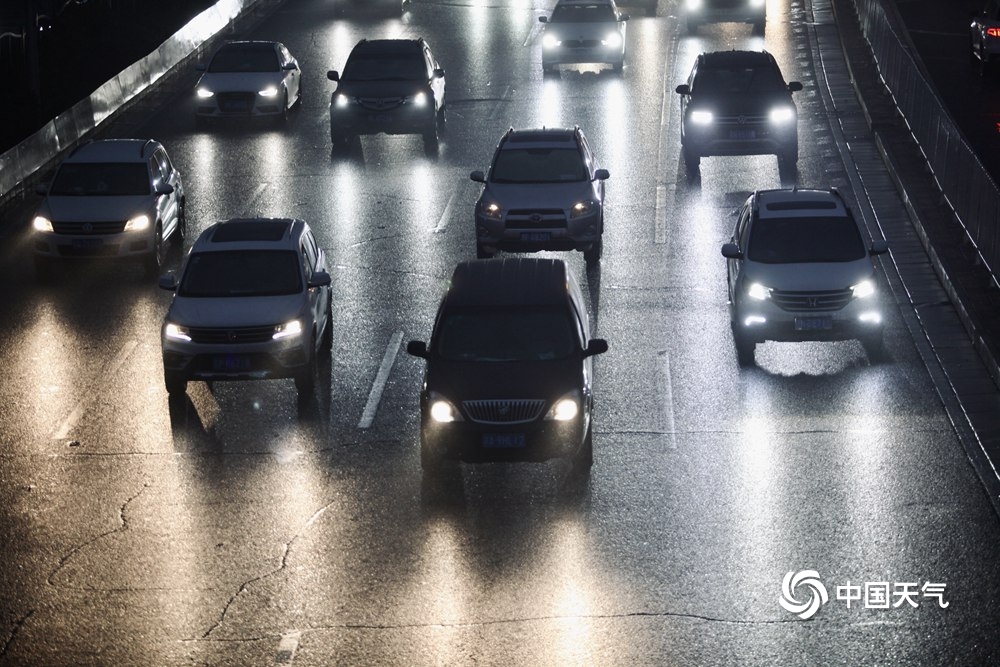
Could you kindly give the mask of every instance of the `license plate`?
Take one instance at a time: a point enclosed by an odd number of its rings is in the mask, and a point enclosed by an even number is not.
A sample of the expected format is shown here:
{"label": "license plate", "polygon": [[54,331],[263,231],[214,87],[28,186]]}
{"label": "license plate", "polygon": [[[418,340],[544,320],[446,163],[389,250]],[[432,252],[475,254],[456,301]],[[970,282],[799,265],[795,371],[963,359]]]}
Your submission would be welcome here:
{"label": "license plate", "polygon": [[795,318],[794,324],[797,331],[804,331],[827,330],[832,329],[832,318],[826,317],[816,317],[812,318],[806,317]]}
{"label": "license plate", "polygon": [[487,433],[482,435],[482,444],[484,448],[522,448],[526,446],[525,434],[521,433]]}
{"label": "license plate", "polygon": [[729,134],[729,138],[733,140],[752,140],[756,138],[756,131],[749,129],[736,129],[734,130],[730,130]]}
{"label": "license plate", "polygon": [[79,248],[93,248],[102,246],[104,242],[102,238],[76,238],[72,240],[72,246]]}
{"label": "license plate", "polygon": [[388,114],[369,114],[368,119],[370,122],[381,123],[389,122],[392,117]]}
{"label": "license plate", "polygon": [[249,371],[251,367],[251,361],[248,357],[236,355],[218,355],[213,358],[212,366],[214,371],[221,372],[240,372]]}
{"label": "license plate", "polygon": [[548,242],[551,238],[551,232],[523,232],[520,236],[520,241],[531,242]]}
{"label": "license plate", "polygon": [[232,101],[225,103],[224,110],[228,112],[243,112],[247,111],[249,107],[248,103],[241,101]]}

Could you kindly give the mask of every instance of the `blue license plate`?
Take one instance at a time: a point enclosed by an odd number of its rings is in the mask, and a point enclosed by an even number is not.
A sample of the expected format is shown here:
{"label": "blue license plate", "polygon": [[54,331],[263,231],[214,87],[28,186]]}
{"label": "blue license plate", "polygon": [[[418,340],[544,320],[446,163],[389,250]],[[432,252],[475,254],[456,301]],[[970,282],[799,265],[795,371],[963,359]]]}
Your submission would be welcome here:
{"label": "blue license plate", "polygon": [[526,441],[525,434],[521,433],[487,433],[482,435],[482,446],[485,448],[522,448],[526,446]]}
{"label": "blue license plate", "polygon": [[231,101],[224,104],[224,111],[229,112],[244,112],[248,110],[249,106],[247,102],[241,101]]}
{"label": "blue license plate", "polygon": [[213,371],[220,372],[244,372],[251,370],[251,361],[249,357],[237,355],[218,355],[213,357],[212,364]]}
{"label": "blue license plate", "polygon": [[756,131],[749,129],[737,129],[729,131],[729,138],[732,140],[740,140],[738,141],[752,140],[756,138]]}
{"label": "blue license plate", "polygon": [[832,329],[832,318],[828,317],[800,317],[795,319],[794,325],[796,331],[807,331],[828,330]]}
{"label": "blue license plate", "polygon": [[548,242],[551,238],[551,232],[522,232],[519,239],[524,242]]}
{"label": "blue license plate", "polygon": [[102,246],[104,242],[102,238],[76,238],[72,240],[72,246],[79,248],[93,248]]}

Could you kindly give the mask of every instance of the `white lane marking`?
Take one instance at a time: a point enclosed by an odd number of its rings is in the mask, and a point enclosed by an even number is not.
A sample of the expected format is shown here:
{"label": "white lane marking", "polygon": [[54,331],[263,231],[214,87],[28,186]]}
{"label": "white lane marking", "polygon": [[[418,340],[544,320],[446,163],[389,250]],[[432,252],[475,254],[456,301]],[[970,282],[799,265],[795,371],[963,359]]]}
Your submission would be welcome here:
{"label": "white lane marking", "polygon": [[509,83],[505,88],[504,92],[500,97],[499,101],[495,103],[488,117],[491,121],[496,119],[499,114],[501,109],[507,107],[512,92],[512,88]]}
{"label": "white lane marking", "polygon": [[654,236],[654,243],[658,245],[666,244],[667,240],[666,204],[667,196],[667,188],[662,185],[658,185],[656,189],[655,219]]}
{"label": "white lane marking", "polygon": [[287,665],[292,663],[294,659],[294,655],[299,643],[301,635],[301,631],[294,631],[282,635],[275,657],[275,665]]}
{"label": "white lane marking", "polygon": [[663,401],[661,405],[660,414],[666,423],[664,430],[669,436],[669,449],[676,449],[675,417],[674,413],[672,389],[672,377],[668,352],[665,350],[658,353],[658,356],[662,357],[661,373],[658,374],[657,380],[657,384],[662,384],[661,388],[663,397]]}
{"label": "white lane marking", "polygon": [[132,340],[126,342],[109,364],[102,368],[95,379],[85,391],[85,397],[80,400],[69,415],[52,435],[53,440],[65,439],[82,417],[88,406],[99,393],[94,390],[102,378],[115,374],[137,346],[137,341]]}
{"label": "white lane marking", "polygon": [[358,424],[358,428],[367,429],[372,425],[386,383],[399,350],[403,335],[403,331],[397,331],[393,336],[388,345],[362,414],[361,419]]}
{"label": "white lane marking", "polygon": [[464,179],[456,187],[449,198],[436,226],[433,229],[433,233],[437,234],[445,232],[449,222],[452,212],[454,203],[460,191],[464,185]]}

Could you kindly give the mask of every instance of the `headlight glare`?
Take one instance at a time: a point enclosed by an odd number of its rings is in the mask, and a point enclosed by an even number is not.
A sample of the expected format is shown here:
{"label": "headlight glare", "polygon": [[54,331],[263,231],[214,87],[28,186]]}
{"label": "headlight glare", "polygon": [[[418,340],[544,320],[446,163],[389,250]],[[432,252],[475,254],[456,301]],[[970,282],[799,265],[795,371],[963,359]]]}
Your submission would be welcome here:
{"label": "headlight glare", "polygon": [[496,202],[481,202],[480,208],[483,214],[487,217],[498,220],[502,218],[502,209]]}
{"label": "headlight glare", "polygon": [[173,323],[167,323],[164,329],[164,336],[169,339],[190,342],[191,340],[188,329]]}
{"label": "headlight glare", "polygon": [[747,290],[748,297],[758,300],[767,300],[770,296],[770,289],[758,283],[752,283]]}
{"label": "headlight glare", "polygon": [[199,98],[205,99],[210,98],[214,96],[214,92],[204,87],[201,87],[197,89],[196,93]]}
{"label": "headlight glare", "polygon": [[690,119],[692,123],[699,125],[707,125],[712,123],[714,119],[712,112],[704,110],[693,110],[690,114]]}
{"label": "headlight glare", "polygon": [[349,101],[348,95],[340,94],[335,95],[335,103],[336,107],[340,108],[344,108],[348,105]]}
{"label": "headlight glare", "polygon": [[422,107],[426,106],[427,102],[427,95],[423,92],[419,92],[412,96],[412,101],[414,105],[418,107]]}
{"label": "headlight glare", "polygon": [[612,32],[607,35],[603,41],[602,39],[602,44],[610,48],[617,48],[621,46],[622,42],[621,34],[617,32]]}
{"label": "headlight glare", "polygon": [[124,229],[124,231],[142,231],[148,229],[150,226],[150,218],[146,215],[142,214],[133,217],[126,222]]}
{"label": "headlight glare", "polygon": [[452,403],[446,399],[435,393],[431,392],[429,399],[430,406],[429,413],[431,420],[438,423],[451,423],[457,421],[462,421],[461,415]]}
{"label": "headlight glare", "polygon": [[570,216],[572,218],[581,217],[590,213],[594,207],[595,202],[587,200],[589,201],[581,201],[576,203],[571,207]]}
{"label": "headlight glare", "polygon": [[685,0],[685,6],[688,11],[695,11],[700,9],[702,5],[702,0]]}
{"label": "headlight glare", "polygon": [[276,325],[272,337],[273,340],[277,340],[294,337],[300,335],[302,332],[302,323],[298,320],[292,320],[283,324]]}
{"label": "headlight glare", "polygon": [[794,110],[790,107],[776,107],[770,111],[769,118],[772,123],[781,124],[794,120],[795,115]]}
{"label": "headlight glare", "polygon": [[54,231],[52,223],[48,218],[41,216],[36,216],[33,220],[32,226],[36,231],[45,232],[52,232]]}
{"label": "headlight glare", "polygon": [[263,89],[258,92],[260,96],[268,98],[276,96],[278,94],[278,90],[275,86],[270,86]]}
{"label": "headlight glare", "polygon": [[876,288],[874,281],[867,279],[855,285],[851,286],[851,289],[854,297],[860,299],[867,298],[875,294]]}
{"label": "headlight glare", "polygon": [[556,36],[552,34],[544,34],[542,41],[543,48],[550,49],[557,47],[561,44],[560,40]]}
{"label": "headlight glare", "polygon": [[580,411],[580,407],[579,392],[575,391],[558,399],[552,406],[546,415],[546,420],[565,421],[570,421],[576,418]]}
{"label": "headlight glare", "polygon": [[759,8],[765,5],[765,0],[750,0],[749,5],[754,8]]}

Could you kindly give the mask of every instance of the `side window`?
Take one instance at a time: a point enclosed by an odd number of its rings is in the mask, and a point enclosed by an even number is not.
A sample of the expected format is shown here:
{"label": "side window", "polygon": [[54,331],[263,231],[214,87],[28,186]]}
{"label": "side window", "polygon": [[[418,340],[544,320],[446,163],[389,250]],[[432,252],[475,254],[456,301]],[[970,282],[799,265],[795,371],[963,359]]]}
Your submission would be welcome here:
{"label": "side window", "polygon": [[593,177],[594,160],[592,151],[587,138],[580,133],[580,143],[582,155],[584,161],[590,177]]}
{"label": "side window", "polygon": [[167,179],[173,172],[173,167],[164,150],[159,150],[153,155],[159,165],[160,171],[164,179]]}
{"label": "side window", "polygon": [[745,251],[748,238],[749,222],[752,207],[749,204],[742,209],[739,217],[735,233],[737,240],[737,242],[741,250]]}
{"label": "side window", "polygon": [[307,234],[303,236],[301,245],[307,281],[316,269],[317,255],[316,247],[311,235]]}
{"label": "side window", "polygon": [[165,179],[162,173],[159,161],[155,157],[155,155],[148,159],[147,161],[153,184],[156,185],[165,182]]}

